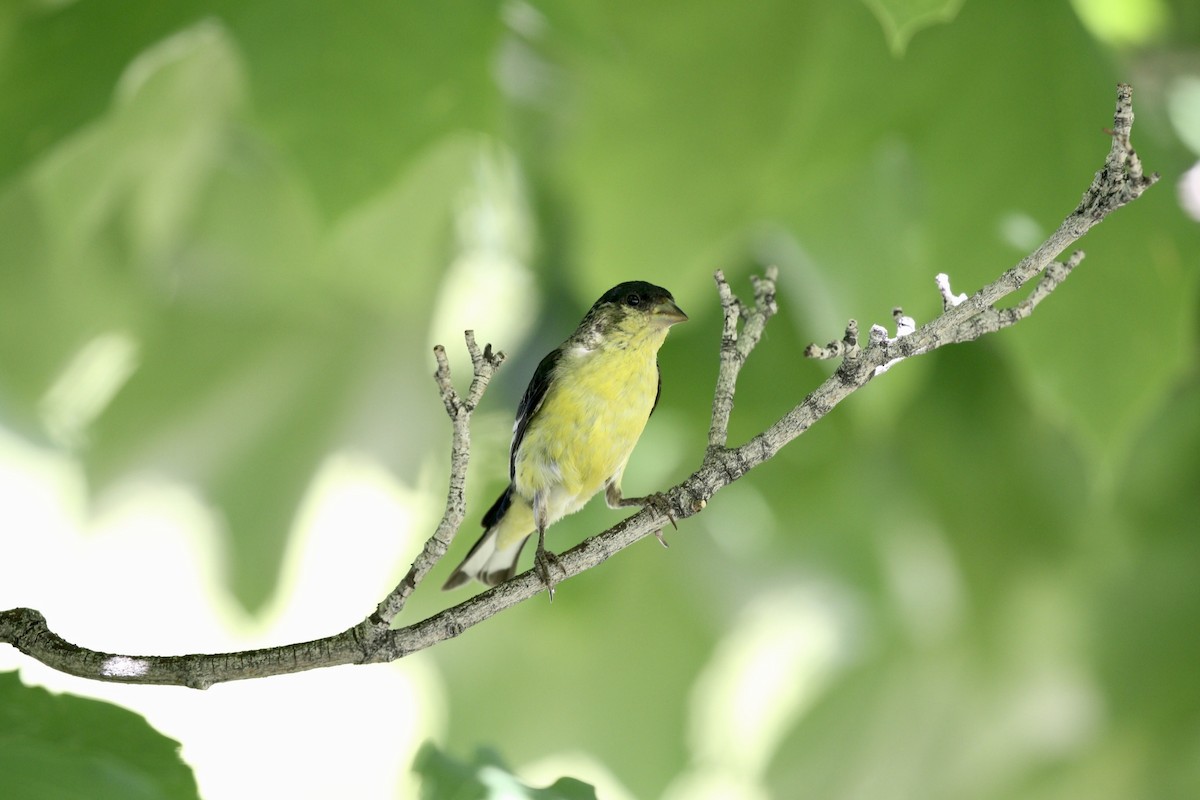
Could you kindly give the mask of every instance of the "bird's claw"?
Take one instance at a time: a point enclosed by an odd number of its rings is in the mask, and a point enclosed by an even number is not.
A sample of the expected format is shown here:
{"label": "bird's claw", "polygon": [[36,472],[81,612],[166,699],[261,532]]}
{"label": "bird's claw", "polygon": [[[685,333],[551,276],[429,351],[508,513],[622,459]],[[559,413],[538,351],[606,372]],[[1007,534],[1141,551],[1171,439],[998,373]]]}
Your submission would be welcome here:
{"label": "bird's claw", "polygon": [[556,569],[566,577],[566,571],[556,554],[546,549],[539,543],[534,562],[535,571],[547,590],[550,601],[553,601],[555,594],[555,587],[558,581],[552,574],[552,569]]}
{"label": "bird's claw", "polygon": [[[655,492],[644,497],[634,498],[628,498],[622,501],[622,505],[637,505],[643,507],[650,507],[668,519],[674,529],[678,530],[677,523],[671,508],[669,500],[666,494],[662,492]],[[655,534],[662,542],[661,530]]]}

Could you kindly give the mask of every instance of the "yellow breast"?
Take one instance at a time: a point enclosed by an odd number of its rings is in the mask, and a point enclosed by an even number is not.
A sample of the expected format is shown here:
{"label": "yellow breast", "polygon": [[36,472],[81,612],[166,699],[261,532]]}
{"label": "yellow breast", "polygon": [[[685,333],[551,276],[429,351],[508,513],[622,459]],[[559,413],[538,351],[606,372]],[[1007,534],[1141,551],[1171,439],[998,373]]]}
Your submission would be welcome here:
{"label": "yellow breast", "polygon": [[535,421],[527,432],[516,457],[515,487],[520,494],[530,499],[535,492],[546,490],[554,498],[554,519],[575,511],[603,487],[605,482],[624,467],[645,426],[654,404],[658,386],[656,355],[658,341],[641,346],[603,347],[589,351],[578,348],[565,352]]}

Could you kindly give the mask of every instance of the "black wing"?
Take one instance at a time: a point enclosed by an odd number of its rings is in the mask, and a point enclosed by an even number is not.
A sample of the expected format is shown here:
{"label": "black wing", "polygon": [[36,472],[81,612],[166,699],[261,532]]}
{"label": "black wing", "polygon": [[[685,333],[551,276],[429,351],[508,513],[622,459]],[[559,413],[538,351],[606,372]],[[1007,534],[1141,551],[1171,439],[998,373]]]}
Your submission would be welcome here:
{"label": "black wing", "polygon": [[[513,488],[511,482],[510,484],[485,514],[481,523],[484,528],[490,528],[498,523],[505,515],[512,502]],[[469,560],[476,550],[482,543],[483,538],[472,549],[464,560]]]}
{"label": "black wing", "polygon": [[547,355],[539,364],[519,403],[513,437],[510,449],[510,481],[515,481],[515,458],[528,427],[540,408],[551,382],[554,370],[561,356],[561,349],[556,349]]}

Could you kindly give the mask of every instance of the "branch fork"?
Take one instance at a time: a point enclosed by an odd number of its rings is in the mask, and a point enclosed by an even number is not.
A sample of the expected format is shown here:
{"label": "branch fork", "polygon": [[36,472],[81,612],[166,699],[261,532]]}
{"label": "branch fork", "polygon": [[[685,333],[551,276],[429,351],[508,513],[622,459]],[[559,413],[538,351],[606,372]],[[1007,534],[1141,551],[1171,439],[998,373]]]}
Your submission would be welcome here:
{"label": "branch fork", "polygon": [[442,519],[408,572],[394,590],[381,601],[376,610],[354,629],[363,646],[364,654],[369,657],[383,632],[390,628],[391,622],[403,609],[408,599],[425,576],[448,551],[453,538],[466,516],[465,487],[470,451],[470,419],[493,376],[507,357],[502,351],[493,352],[490,343],[480,350],[472,330],[466,330],[463,335],[473,368],[473,375],[465,399],[453,387],[448,359],[443,345],[435,345],[434,352],[437,367],[434,378],[452,425],[451,468],[447,501]]}

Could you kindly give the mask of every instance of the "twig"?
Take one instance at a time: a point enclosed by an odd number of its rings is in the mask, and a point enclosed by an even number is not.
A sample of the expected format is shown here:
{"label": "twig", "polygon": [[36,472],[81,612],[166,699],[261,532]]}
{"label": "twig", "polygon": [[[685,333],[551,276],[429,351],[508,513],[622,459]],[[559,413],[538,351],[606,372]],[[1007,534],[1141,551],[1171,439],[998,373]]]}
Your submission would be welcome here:
{"label": "twig", "polygon": [[434,352],[438,367],[434,376],[453,428],[449,487],[445,510],[441,521],[406,575],[397,586],[359,626],[358,630],[367,648],[403,609],[408,599],[424,577],[446,553],[466,515],[465,486],[470,453],[470,419],[494,373],[506,358],[503,352],[493,352],[490,343],[481,351],[475,340],[473,331],[467,330],[464,336],[473,367],[473,378],[465,399],[458,394],[451,383],[450,367],[444,348],[440,345],[435,346]]}
{"label": "twig", "polygon": [[[769,266],[763,278],[752,277],[756,305],[748,307],[733,294],[722,271],[718,270],[714,275],[723,312],[723,328],[720,352],[720,365],[717,383],[714,393],[713,406],[709,435],[709,448],[725,447],[728,436],[728,424],[732,411],[737,376],[762,334],[768,321],[777,311],[775,288],[778,276],[777,267]],[[738,323],[744,323],[739,336]]]}
{"label": "twig", "polygon": [[[774,425],[736,448],[726,446],[738,374],[776,309],[774,267],[754,282],[754,305],[738,300],[719,271],[715,276],[724,316],[719,375],[714,397],[708,448],[699,468],[687,479],[664,493],[665,503],[646,505],[640,512],[558,556],[566,579],[593,567],[634,542],[660,529],[670,518],[681,520],[700,512],[714,494],[765,461],[831,411],[844,398],[905,359],[1004,329],[1028,317],[1065,279],[1084,257],[1078,250],[1061,264],[1053,260],[1099,221],[1136,198],[1158,179],[1157,174],[1145,175],[1129,140],[1133,118],[1130,86],[1119,85],[1110,153],[1079,205],[1041,246],[995,281],[970,296],[955,294],[946,275],[936,277],[944,312],[920,328],[898,308],[894,310],[895,336],[880,326],[871,326],[865,348],[860,343],[857,323],[851,319],[842,338],[823,347],[809,345],[804,354],[811,358],[841,360],[833,374]],[[438,387],[453,425],[450,487],[443,519],[402,581],[363,622],[341,633],[315,641],[237,653],[165,657],[117,655],[81,648],[52,633],[40,612],[21,608],[0,612],[0,642],[10,643],[31,657],[64,672],[97,680],[206,687],[219,682],[296,672],[326,666],[394,660],[456,636],[468,628],[544,590],[540,579],[530,571],[415,624],[392,630],[390,624],[425,575],[444,553],[465,515],[463,496],[469,447],[469,418],[504,355],[485,348],[480,352],[469,332],[466,337],[475,375],[465,400],[454,391],[444,350],[436,348]],[[998,310],[994,305],[1040,275],[1040,281],[1027,298],[1013,307]]]}

